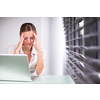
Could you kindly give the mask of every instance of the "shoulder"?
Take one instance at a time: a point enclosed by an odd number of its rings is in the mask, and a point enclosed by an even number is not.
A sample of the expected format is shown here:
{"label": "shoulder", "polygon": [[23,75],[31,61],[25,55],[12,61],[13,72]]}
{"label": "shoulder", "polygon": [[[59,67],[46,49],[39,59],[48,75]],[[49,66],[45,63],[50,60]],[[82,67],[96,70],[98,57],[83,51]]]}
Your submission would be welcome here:
{"label": "shoulder", "polygon": [[[45,50],[44,49],[40,47],[42,55],[42,58],[46,59],[45,58]],[[32,53],[37,55],[37,51],[33,46]]]}
{"label": "shoulder", "polygon": [[[32,53],[37,55],[37,51],[34,47],[33,45],[32,49]],[[45,53],[45,50],[44,49],[40,47],[42,53]]]}
{"label": "shoulder", "polygon": [[16,49],[17,45],[16,43],[15,45],[11,45],[7,48],[10,49]]}
{"label": "shoulder", "polygon": [[8,53],[13,54],[17,46],[17,44],[13,45],[10,45],[8,48],[7,53],[10,54]]}

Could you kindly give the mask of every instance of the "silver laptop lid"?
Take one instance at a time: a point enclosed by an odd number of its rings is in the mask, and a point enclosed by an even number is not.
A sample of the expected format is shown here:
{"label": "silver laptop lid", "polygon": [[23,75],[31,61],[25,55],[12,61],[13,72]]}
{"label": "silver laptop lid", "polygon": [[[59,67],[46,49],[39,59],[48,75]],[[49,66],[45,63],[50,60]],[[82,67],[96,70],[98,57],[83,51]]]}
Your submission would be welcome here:
{"label": "silver laptop lid", "polygon": [[7,81],[5,80],[14,81],[31,81],[31,78],[28,64],[28,60],[27,55],[23,54],[24,55],[20,54],[0,54],[0,80],[4,80]]}

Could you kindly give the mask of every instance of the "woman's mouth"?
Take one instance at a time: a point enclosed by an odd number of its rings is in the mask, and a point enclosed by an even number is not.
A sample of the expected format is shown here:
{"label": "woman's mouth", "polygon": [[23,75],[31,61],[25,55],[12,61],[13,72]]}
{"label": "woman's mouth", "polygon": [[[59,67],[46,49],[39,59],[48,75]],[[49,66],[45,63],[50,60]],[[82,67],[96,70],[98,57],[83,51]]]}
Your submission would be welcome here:
{"label": "woman's mouth", "polygon": [[27,44],[29,46],[32,44]]}

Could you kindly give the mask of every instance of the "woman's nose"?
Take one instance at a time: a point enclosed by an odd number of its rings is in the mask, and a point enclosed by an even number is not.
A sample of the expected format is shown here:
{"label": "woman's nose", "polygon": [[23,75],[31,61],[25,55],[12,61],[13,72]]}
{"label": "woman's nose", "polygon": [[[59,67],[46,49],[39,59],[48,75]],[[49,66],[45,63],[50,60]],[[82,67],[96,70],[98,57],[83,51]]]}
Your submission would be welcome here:
{"label": "woman's nose", "polygon": [[30,39],[28,39],[27,42],[30,43]]}

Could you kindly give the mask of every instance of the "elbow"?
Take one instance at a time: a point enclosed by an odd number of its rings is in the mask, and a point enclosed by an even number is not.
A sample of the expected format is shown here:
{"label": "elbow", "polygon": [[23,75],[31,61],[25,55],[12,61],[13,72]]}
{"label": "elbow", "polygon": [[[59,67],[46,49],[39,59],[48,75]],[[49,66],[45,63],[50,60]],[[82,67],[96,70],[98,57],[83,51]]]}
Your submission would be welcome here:
{"label": "elbow", "polygon": [[37,75],[40,75],[41,71],[37,70],[36,69]]}
{"label": "elbow", "polygon": [[41,72],[37,72],[37,75],[40,75]]}
{"label": "elbow", "polygon": [[40,68],[36,70],[38,76],[39,75],[40,75],[44,67],[44,65],[40,70]]}
{"label": "elbow", "polygon": [[40,75],[42,71],[36,71],[38,76],[39,75]]}

